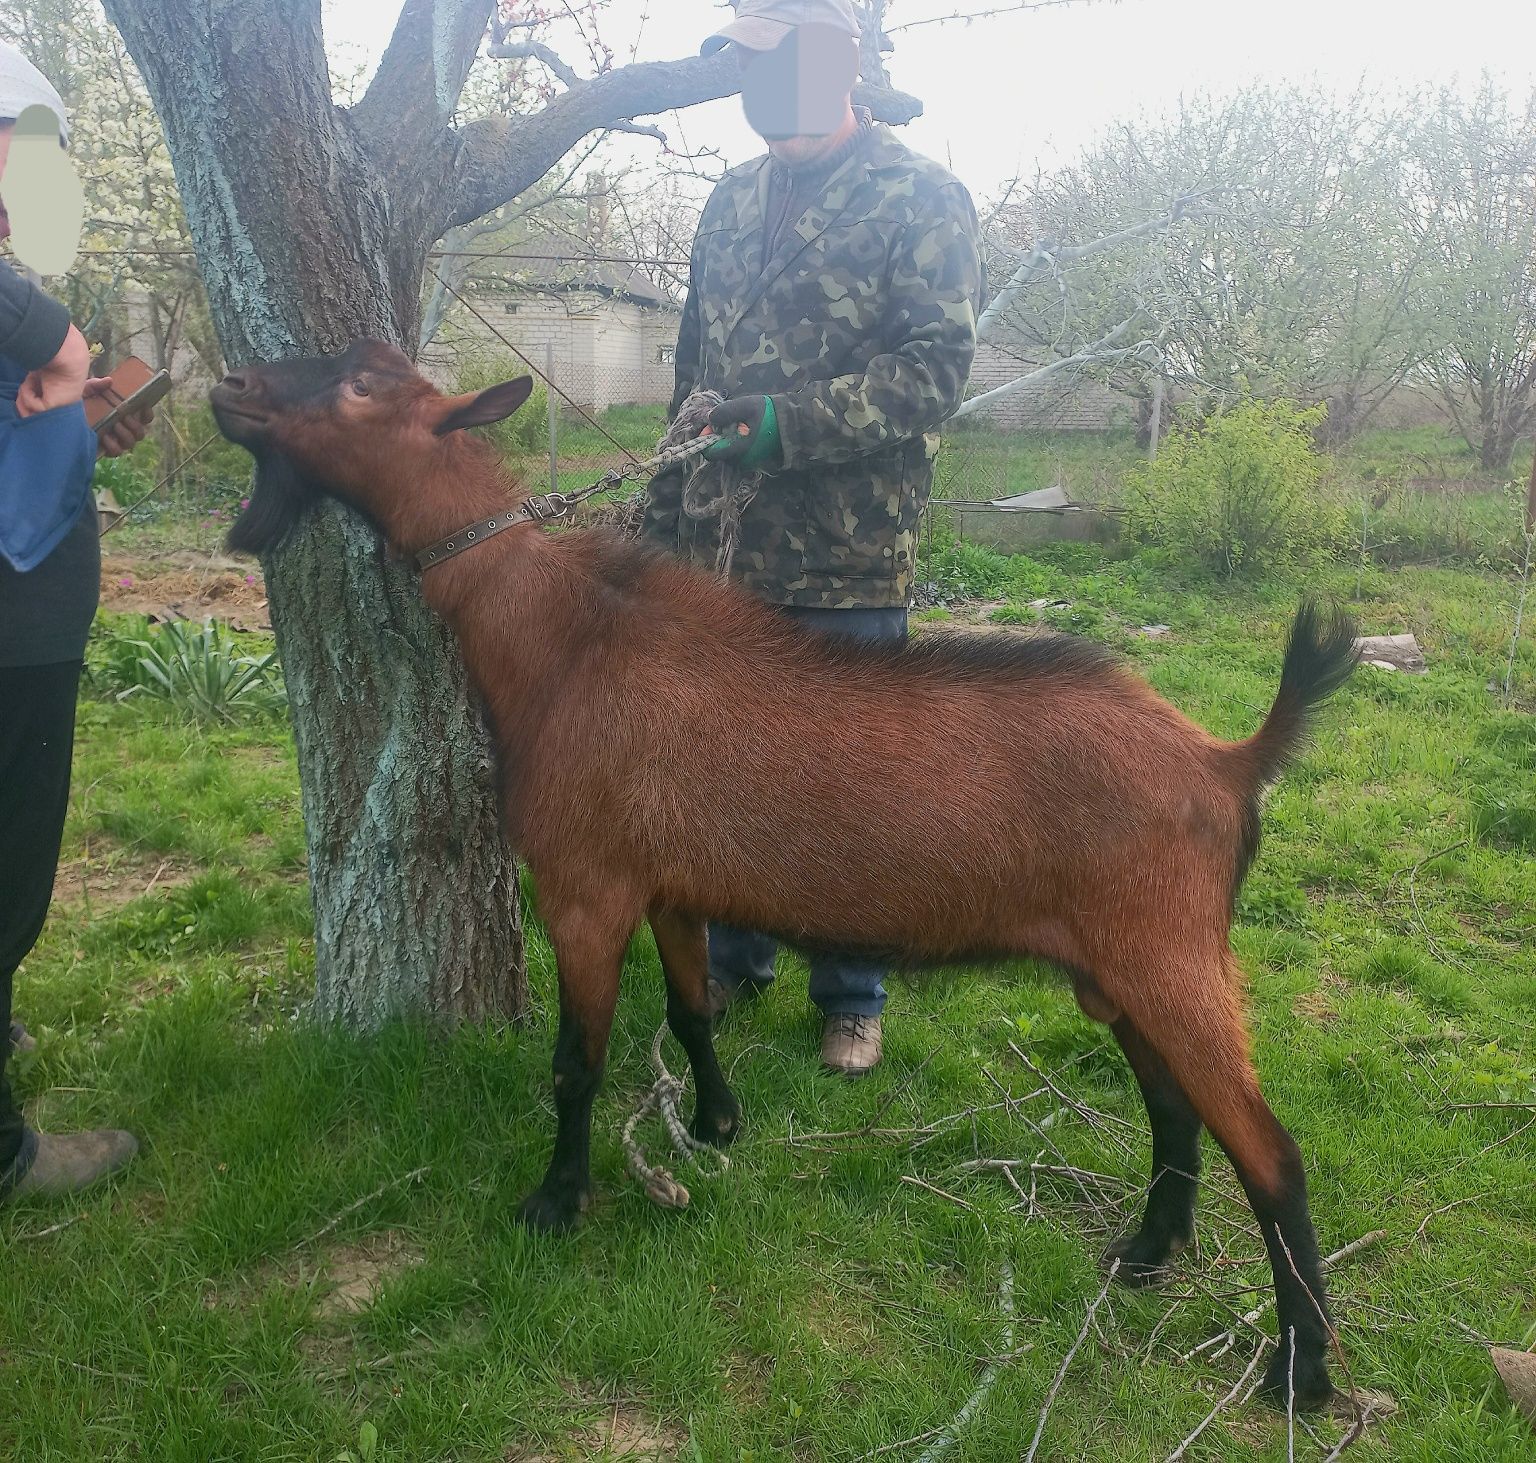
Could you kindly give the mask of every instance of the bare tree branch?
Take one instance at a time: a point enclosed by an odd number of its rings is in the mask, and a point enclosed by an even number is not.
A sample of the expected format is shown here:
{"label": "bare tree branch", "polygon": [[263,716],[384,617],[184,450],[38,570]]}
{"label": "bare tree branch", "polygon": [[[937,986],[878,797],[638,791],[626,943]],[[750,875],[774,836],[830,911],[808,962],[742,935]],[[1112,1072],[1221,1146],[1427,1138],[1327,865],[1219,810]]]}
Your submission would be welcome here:
{"label": "bare tree branch", "polygon": [[450,121],[493,12],[495,0],[405,0],[390,42],[376,72],[354,114],[368,137],[396,136],[408,148],[412,140],[431,136]]}
{"label": "bare tree branch", "polygon": [[1159,358],[1156,343],[1148,338],[1130,346],[1120,346],[1119,342],[1129,334],[1138,317],[1132,316],[1122,322],[1104,336],[1070,355],[1059,358],[1006,383],[966,400],[955,414],[955,419],[969,416],[1029,387],[1037,386],[1070,369],[1091,367],[1138,358],[1152,365]]}
{"label": "bare tree branch", "polygon": [[567,63],[546,43],[533,39],[523,41],[502,43],[489,48],[488,55],[497,59],[537,59],[569,88],[581,85],[581,79],[572,67]]}
{"label": "bare tree branch", "polygon": [[888,33],[893,35],[901,32],[928,26],[956,23],[968,23],[1007,14],[1091,3],[1093,0],[1014,0],[1014,2],[972,12],[956,10],[952,12],[908,22],[890,28]]}
{"label": "bare tree branch", "polygon": [[[488,118],[472,124],[458,133],[458,176],[438,232],[483,216],[539,180],[552,163],[591,132],[737,93],[741,79],[740,69],[728,49],[717,55],[623,66],[578,82],[533,115],[512,119]],[[915,98],[888,88],[860,85],[854,96],[880,120],[904,124],[922,113],[922,104]]]}
{"label": "bare tree branch", "polygon": [[631,122],[615,122],[609,127],[607,131],[650,137],[658,141],[664,146],[668,143],[667,134],[660,128],[652,124],[646,124]]}
{"label": "bare tree branch", "polygon": [[977,333],[980,338],[985,338],[1014,304],[1024,289],[1047,272],[1058,272],[1063,268],[1136,239],[1171,229],[1204,201],[1199,194],[1185,194],[1176,199],[1166,215],[1139,222],[1081,245],[1061,246],[1052,241],[1038,241],[1009,279],[989,303],[978,320]]}

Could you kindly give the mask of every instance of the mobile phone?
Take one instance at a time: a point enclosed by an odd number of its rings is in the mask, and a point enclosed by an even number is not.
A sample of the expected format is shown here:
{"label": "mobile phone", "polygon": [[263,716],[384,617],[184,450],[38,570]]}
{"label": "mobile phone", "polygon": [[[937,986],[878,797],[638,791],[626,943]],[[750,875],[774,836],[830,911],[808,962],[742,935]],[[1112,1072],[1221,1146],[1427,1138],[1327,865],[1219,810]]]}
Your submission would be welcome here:
{"label": "mobile phone", "polygon": [[168,394],[171,387],[170,374],[164,370],[155,371],[136,357],[129,356],[112,372],[113,388],[84,402],[88,422],[98,434],[106,431],[124,419],[144,415]]}

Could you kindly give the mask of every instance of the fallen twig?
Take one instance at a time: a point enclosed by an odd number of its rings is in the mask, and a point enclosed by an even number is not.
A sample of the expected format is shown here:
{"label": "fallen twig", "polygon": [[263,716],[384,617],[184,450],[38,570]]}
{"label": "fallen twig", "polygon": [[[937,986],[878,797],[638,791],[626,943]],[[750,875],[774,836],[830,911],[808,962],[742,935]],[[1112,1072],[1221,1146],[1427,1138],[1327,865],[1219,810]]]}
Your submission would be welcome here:
{"label": "fallen twig", "polygon": [[1013,1275],[1011,1266],[1004,1262],[1000,1287],[1000,1303],[1004,1316],[1002,1355],[989,1362],[977,1386],[948,1427],[940,1431],[934,1441],[919,1456],[915,1463],[934,1463],[954,1446],[960,1433],[968,1424],[993,1388],[1002,1367],[1023,1351],[1014,1353],[1014,1326]]}
{"label": "fallen twig", "polygon": [[14,1237],[18,1240],[31,1240],[43,1238],[56,1233],[88,1218],[88,1213],[80,1213],[40,1230],[21,1234]]}
{"label": "fallen twig", "polygon": [[1167,1459],[1165,1463],[1177,1463],[1187,1455],[1187,1450],[1200,1435],[1233,1400],[1242,1389],[1264,1356],[1267,1343],[1263,1343],[1256,1350],[1254,1355],[1238,1380]]}
{"label": "fallen twig", "polygon": [[1105,1299],[1122,1262],[1117,1258],[1112,1264],[1106,1277],[1103,1287],[1088,1309],[1080,1332],[1064,1358],[1044,1402],[1030,1447],[1024,1457],[1023,1463],[1033,1463],[1043,1435],[1051,1408],[1064,1380],[1072,1360],[1091,1329],[1096,1312]]}
{"label": "fallen twig", "polygon": [[1430,1211],[1419,1224],[1411,1238],[1410,1243],[1425,1237],[1427,1226],[1432,1219],[1453,1209],[1485,1197],[1487,1191],[1455,1200]]}
{"label": "fallen twig", "polygon": [[[1388,1230],[1374,1230],[1320,1260],[1320,1268],[1326,1271],[1341,1264],[1368,1247],[1388,1238]],[[1179,1357],[1182,1364],[1213,1347],[1221,1347],[1211,1359],[1217,1359],[1236,1344],[1236,1330],[1228,1330],[1206,1340]],[[1272,1290],[1259,1305],[1240,1317],[1240,1324],[1252,1326],[1275,1301]]]}
{"label": "fallen twig", "polygon": [[1323,1458],[1322,1463],[1335,1463],[1345,1450],[1360,1438],[1368,1424],[1375,1410],[1374,1403],[1368,1403],[1359,1410],[1356,1419],[1349,1429],[1345,1432],[1333,1449]]}
{"label": "fallen twig", "polygon": [[1294,1463],[1295,1409],[1294,1385],[1295,1339],[1296,1335],[1294,1326],[1288,1329],[1289,1344],[1287,1374],[1287,1463]]}
{"label": "fallen twig", "polygon": [[867,1138],[912,1138],[926,1141],[975,1116],[1005,1108],[1024,1099],[1013,1099],[971,1107],[919,1126],[896,1128],[863,1127],[849,1130],[814,1132],[790,1132],[782,1137],[766,1137],[760,1141],[771,1145],[797,1147],[819,1143]]}
{"label": "fallen twig", "polygon": [[1496,1102],[1456,1103],[1442,1105],[1437,1112],[1482,1110],[1536,1110],[1536,1101],[1502,1101]]}
{"label": "fallen twig", "polygon": [[1427,864],[1458,850],[1466,845],[1471,840],[1464,838],[1427,856],[1411,866],[1407,871],[1407,886],[1414,915],[1429,947],[1436,957],[1448,963],[1459,963],[1450,960],[1436,942],[1425,921],[1417,898],[1415,879],[1417,872]]}
{"label": "fallen twig", "polygon": [[349,1216],[390,1190],[420,1179],[431,1171],[431,1165],[425,1165],[402,1175],[390,1180],[370,1193],[348,1205],[311,1236],[297,1243],[293,1248],[301,1248],[315,1242],[330,1233]]}
{"label": "fallen twig", "polygon": [[965,1200],[918,1177],[909,1175],[901,1175],[901,1182],[907,1183],[935,1194],[971,1212],[976,1212],[975,1206]]}
{"label": "fallen twig", "polygon": [[1095,1127],[1101,1124],[1113,1124],[1126,1129],[1139,1132],[1139,1126],[1113,1114],[1106,1113],[1074,1099],[1055,1084],[1051,1077],[1040,1068],[1010,1039],[1007,1043],[1008,1047],[1037,1079],[1047,1086],[1060,1102],[1084,1119],[1089,1125]]}

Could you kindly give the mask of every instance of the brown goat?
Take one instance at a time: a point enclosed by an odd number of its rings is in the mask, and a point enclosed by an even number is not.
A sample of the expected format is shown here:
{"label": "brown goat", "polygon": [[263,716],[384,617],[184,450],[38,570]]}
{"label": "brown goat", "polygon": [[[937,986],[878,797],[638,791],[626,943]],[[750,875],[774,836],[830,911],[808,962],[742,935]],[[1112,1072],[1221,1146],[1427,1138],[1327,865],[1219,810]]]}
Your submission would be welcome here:
{"label": "brown goat", "polygon": [[[1153,1283],[1191,1237],[1201,1128],[1208,1127],[1232,1161],[1263,1231],[1273,1268],[1281,1343],[1266,1382],[1283,1399],[1292,1362],[1298,1402],[1326,1399],[1329,1326],[1300,1153],[1263,1098],[1248,1053],[1239,971],[1228,941],[1233,898],[1258,843],[1258,797],[1297,745],[1308,709],[1344,681],[1355,662],[1352,627],[1303,605],[1291,633],[1276,701],[1256,736],[1234,745],[1211,738],[1098,647],[1065,637],[927,636],[899,648],[833,642],[805,632],[742,592],[600,531],[547,534],[526,521],[426,570],[421,590],[454,629],[499,743],[507,836],[531,868],[559,968],[560,1024],[553,1062],[558,1128],[552,1163],[522,1215],[543,1229],[571,1225],[588,1200],[590,1107],[602,1072],[626,946],[639,923],[649,920],[668,981],[668,1021],[693,1065],[697,1135],[722,1144],[734,1136],[740,1110],[715,1061],[706,994],[706,920],[766,931],[799,946],[870,951],[910,965],[1031,956],[1067,971],[1084,1011],[1111,1026],[1139,1082],[1152,1124],[1153,1175],[1142,1227],[1110,1249],[1128,1283]],[[457,429],[506,417],[529,393],[526,379],[463,398],[441,397],[393,346],[361,340],[339,357],[247,367],[213,390],[220,428],[257,457],[257,484],[230,546],[259,553],[274,546],[316,494],[332,494],[368,515],[394,549],[410,555],[527,500],[484,444]]]}

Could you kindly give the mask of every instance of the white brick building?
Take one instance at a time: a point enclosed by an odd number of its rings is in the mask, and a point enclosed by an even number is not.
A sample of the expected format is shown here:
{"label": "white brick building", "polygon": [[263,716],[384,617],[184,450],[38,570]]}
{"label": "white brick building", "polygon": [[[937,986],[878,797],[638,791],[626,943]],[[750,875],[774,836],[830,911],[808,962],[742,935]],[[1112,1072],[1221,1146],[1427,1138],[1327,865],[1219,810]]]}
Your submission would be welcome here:
{"label": "white brick building", "polygon": [[[515,282],[505,287],[481,290],[475,297],[476,309],[543,372],[552,350],[554,381],[573,401],[591,412],[617,405],[668,403],[673,393],[675,348],[681,315],[680,304],[657,288],[636,269],[603,263],[559,263],[529,256],[517,267]],[[422,356],[421,365],[428,375],[447,385],[466,352],[505,353],[505,348],[481,322],[461,310],[454,313],[451,331],[445,329]]]}

